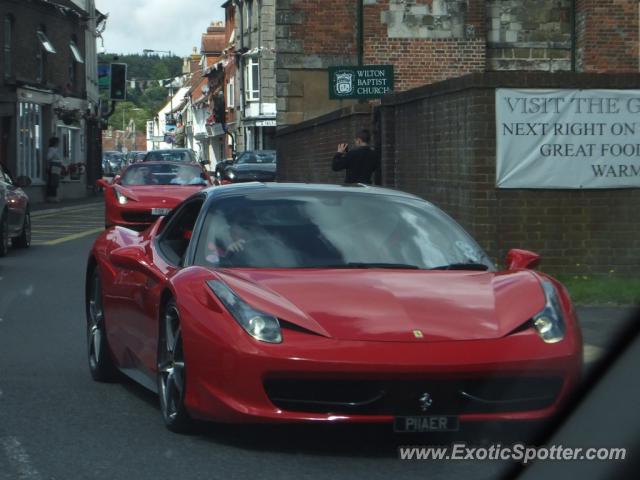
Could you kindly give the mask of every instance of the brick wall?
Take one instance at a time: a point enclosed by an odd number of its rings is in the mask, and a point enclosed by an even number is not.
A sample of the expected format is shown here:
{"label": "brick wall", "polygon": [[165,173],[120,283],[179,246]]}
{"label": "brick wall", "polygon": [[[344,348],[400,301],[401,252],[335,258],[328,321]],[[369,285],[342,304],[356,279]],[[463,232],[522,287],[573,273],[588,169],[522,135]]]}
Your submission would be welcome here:
{"label": "brick wall", "polygon": [[286,4],[291,3],[291,8],[287,12],[281,11],[278,21],[282,27],[289,28],[290,34],[289,38],[294,51],[299,51],[298,47],[307,54],[338,55],[353,55],[356,50],[356,6],[355,2],[340,0],[297,0],[293,2],[278,2]]}
{"label": "brick wall", "polygon": [[[0,2],[0,18],[3,22],[6,15],[11,15],[14,20],[14,34],[13,38],[14,44],[13,60],[15,81],[35,85],[39,83],[36,78],[38,69],[38,57],[41,51],[41,46],[36,34],[41,25],[45,26],[47,36],[56,50],[55,54],[46,54],[46,61],[45,80],[40,85],[64,95],[82,98],[86,96],[85,90],[86,76],[84,65],[73,62],[69,45],[73,34],[76,38],[77,44],[84,58],[85,54],[85,33],[77,16],[73,14],[64,14],[54,7],[37,2],[5,2]],[[76,82],[70,86],[70,67],[75,68]],[[4,82],[4,76],[0,76],[0,83]]]}
{"label": "brick wall", "polygon": [[125,138],[122,131],[118,130],[107,130],[102,132],[102,151],[120,151],[123,146],[126,146],[128,151],[147,151],[147,143],[146,134],[141,132],[136,132],[135,140],[129,133]]}
{"label": "brick wall", "polygon": [[331,168],[332,159],[336,152],[338,143],[344,142],[353,144],[356,133],[363,128],[371,129],[371,107],[367,104],[350,106],[321,117],[279,130],[277,134],[277,153],[278,157],[277,174],[278,180],[284,182],[342,183],[344,179],[344,172],[333,172]]}
{"label": "brick wall", "polygon": [[279,176],[285,181],[342,181],[330,173],[330,161],[336,143],[346,136],[351,136],[361,126],[372,125],[378,129],[377,144],[383,160],[383,184],[414,193],[442,207],[467,228],[492,257],[502,262],[508,248],[523,248],[536,251],[542,255],[544,270],[551,273],[607,273],[612,269],[618,273],[635,274],[640,267],[640,225],[636,213],[640,207],[640,189],[596,190],[506,190],[495,188],[496,161],[495,92],[496,88],[595,88],[640,88],[640,75],[594,75],[569,73],[502,72],[470,75],[388,96],[372,115],[341,111],[283,130],[278,134]]}
{"label": "brick wall", "polygon": [[637,0],[576,0],[576,32],[577,66],[578,71],[589,72],[635,72],[639,70],[638,52],[639,41],[638,4]]}
{"label": "brick wall", "polygon": [[393,64],[395,68],[395,90],[400,91],[473,72],[483,71],[485,67],[485,43],[481,2],[473,2],[468,8],[465,1],[453,0],[438,0],[407,2],[400,0],[380,0],[369,3],[365,2],[364,13],[364,64]]}

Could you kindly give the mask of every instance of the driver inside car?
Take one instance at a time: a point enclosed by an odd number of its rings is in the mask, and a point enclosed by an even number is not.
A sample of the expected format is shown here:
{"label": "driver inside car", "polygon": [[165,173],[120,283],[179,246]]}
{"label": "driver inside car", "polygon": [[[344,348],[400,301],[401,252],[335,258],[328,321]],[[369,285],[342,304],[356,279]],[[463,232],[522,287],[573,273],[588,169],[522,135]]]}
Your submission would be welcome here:
{"label": "driver inside car", "polygon": [[217,265],[223,259],[228,259],[237,254],[244,251],[250,232],[239,223],[234,222],[229,225],[227,233],[222,239],[220,235],[209,235],[209,239],[206,246],[207,250],[206,260],[211,263]]}

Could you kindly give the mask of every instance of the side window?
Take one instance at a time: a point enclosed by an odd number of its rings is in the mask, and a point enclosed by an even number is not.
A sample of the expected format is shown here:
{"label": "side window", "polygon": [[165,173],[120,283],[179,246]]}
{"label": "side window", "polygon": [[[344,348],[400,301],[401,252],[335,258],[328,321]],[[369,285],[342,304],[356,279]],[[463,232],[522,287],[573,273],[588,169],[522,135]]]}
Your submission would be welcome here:
{"label": "side window", "polygon": [[185,255],[191,239],[195,224],[205,198],[200,197],[181,206],[179,211],[176,211],[165,228],[158,241],[159,249],[169,262],[175,265],[182,265]]}

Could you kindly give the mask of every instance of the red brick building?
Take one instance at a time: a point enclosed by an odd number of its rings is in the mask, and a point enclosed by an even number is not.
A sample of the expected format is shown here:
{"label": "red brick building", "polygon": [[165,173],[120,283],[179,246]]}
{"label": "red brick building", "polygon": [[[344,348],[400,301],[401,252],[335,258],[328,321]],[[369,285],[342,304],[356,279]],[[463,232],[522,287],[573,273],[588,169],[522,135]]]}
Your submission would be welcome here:
{"label": "red brick building", "polygon": [[515,70],[519,71],[638,72],[638,2],[634,0],[294,0],[277,4],[276,24],[278,59],[277,63],[278,125],[294,124],[344,106],[348,101],[329,100],[327,67],[356,65],[361,57],[363,64],[392,64],[395,69],[395,90],[400,91],[476,72]]}

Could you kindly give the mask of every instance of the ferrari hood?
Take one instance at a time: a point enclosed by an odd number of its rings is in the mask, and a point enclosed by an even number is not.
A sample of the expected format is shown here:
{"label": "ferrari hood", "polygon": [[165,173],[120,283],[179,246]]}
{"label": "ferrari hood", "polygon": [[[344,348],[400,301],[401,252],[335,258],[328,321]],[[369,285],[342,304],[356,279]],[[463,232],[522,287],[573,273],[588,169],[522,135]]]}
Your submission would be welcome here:
{"label": "ferrari hood", "polygon": [[489,339],[503,337],[543,309],[545,301],[540,283],[532,273],[524,271],[503,273],[446,271],[350,270],[235,270],[218,271],[222,279],[242,297],[254,306],[304,328],[342,340],[379,341],[435,341]]}
{"label": "ferrari hood", "polygon": [[124,187],[119,185],[115,187],[123,194],[132,200],[160,207],[165,205],[169,208],[172,208],[190,196],[203,188],[203,186],[196,185],[192,186],[188,185],[176,185],[168,186],[158,185],[142,186]]}

